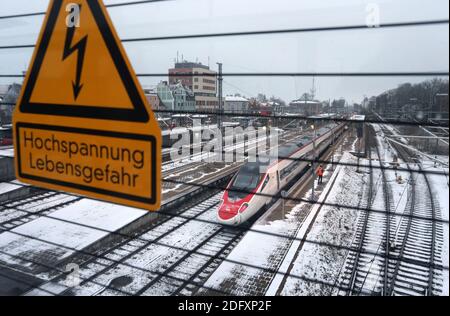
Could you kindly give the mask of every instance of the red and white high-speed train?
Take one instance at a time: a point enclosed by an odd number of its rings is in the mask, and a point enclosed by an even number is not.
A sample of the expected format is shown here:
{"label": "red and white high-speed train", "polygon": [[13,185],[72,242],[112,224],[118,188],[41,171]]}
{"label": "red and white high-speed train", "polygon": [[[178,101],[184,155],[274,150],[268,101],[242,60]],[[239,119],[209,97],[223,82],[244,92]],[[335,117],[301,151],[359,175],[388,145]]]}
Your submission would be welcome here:
{"label": "red and white high-speed train", "polygon": [[[314,145],[312,132],[293,142],[280,146],[278,150],[279,159],[271,163],[258,161],[245,163],[231,180],[223,194],[222,201],[217,214],[219,222],[223,224],[237,226],[247,221],[263,207],[270,203],[273,196],[277,195],[288,184],[302,172],[306,171],[309,165],[309,161],[313,160],[313,153]],[[345,124],[331,124],[317,130],[315,139],[316,153],[319,155],[343,132]],[[306,159],[306,161],[287,159],[286,158]]]}

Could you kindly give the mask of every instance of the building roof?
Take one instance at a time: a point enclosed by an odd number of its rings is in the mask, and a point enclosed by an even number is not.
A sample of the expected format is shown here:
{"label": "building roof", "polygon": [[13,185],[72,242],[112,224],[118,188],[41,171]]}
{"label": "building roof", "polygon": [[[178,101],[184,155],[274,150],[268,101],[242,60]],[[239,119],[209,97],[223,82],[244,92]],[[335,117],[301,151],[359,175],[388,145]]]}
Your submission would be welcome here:
{"label": "building roof", "polygon": [[184,86],[181,82],[176,82],[178,83],[169,85],[170,89],[173,91],[180,89],[186,91],[186,95],[187,94],[191,96],[195,96],[194,95],[193,91],[188,88],[189,87]]}
{"label": "building roof", "polygon": [[301,104],[299,105],[304,104],[319,104],[323,103],[319,101],[303,100],[295,100],[290,103],[291,104]]}
{"label": "building roof", "polygon": [[365,115],[353,115],[350,119],[350,120],[357,121],[364,121],[365,119]]}
{"label": "building roof", "polygon": [[236,96],[226,96],[225,99],[225,101],[232,102],[248,102],[248,99],[242,97]]}
{"label": "building roof", "polygon": [[206,65],[202,65],[204,64],[199,63],[184,61],[185,62],[181,62],[175,63],[175,68],[201,68],[209,70],[209,67]]}

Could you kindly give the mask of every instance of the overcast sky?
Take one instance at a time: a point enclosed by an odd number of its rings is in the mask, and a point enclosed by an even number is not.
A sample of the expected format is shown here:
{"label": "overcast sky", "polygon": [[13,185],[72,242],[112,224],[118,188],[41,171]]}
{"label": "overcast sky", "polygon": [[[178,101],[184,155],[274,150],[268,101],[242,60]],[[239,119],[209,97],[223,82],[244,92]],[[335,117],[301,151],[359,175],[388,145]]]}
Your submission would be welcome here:
{"label": "overcast sky", "polygon": [[[125,48],[137,73],[166,73],[168,68],[172,67],[178,51],[186,59],[207,64],[209,59],[212,68],[216,68],[216,62],[222,62],[224,72],[339,72],[449,71],[449,24],[433,26],[285,34],[156,41],[124,43]],[[388,1],[340,0],[175,0],[171,1],[109,8],[109,12],[121,39],[171,35],[245,31],[364,24],[373,5],[378,6],[380,23],[448,19],[449,0],[394,0]],[[419,82],[428,78],[421,77],[391,78],[322,78],[316,78],[316,97],[322,100],[344,97],[350,102],[360,102],[364,96],[376,95],[403,82]],[[310,90],[312,85],[312,78],[248,77],[225,77],[224,82],[224,94],[237,92],[250,97],[262,92],[268,96],[275,95],[289,101]],[[0,45],[35,44],[42,22],[43,16],[0,20]],[[27,67],[32,53],[32,49],[0,50],[0,74],[18,74]],[[1,0],[0,16],[46,10],[49,0]],[[166,78],[139,78],[144,86],[154,84]],[[105,4],[125,2],[126,0],[104,0]],[[0,79],[0,84],[11,83],[15,79]]]}

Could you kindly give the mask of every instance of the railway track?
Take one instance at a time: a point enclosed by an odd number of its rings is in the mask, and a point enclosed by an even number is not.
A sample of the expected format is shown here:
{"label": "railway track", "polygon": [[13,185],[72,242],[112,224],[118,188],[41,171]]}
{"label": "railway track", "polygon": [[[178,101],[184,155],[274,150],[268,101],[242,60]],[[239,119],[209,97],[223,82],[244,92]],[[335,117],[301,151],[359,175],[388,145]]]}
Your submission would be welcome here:
{"label": "railway track", "polygon": [[[359,218],[357,226],[357,231],[352,246],[355,251],[350,251],[347,257],[346,264],[342,277],[339,295],[379,295],[385,293],[388,284],[389,266],[389,242],[392,228],[390,214],[392,210],[390,189],[389,189],[384,169],[380,169],[379,174],[375,174],[374,169],[371,168],[372,164],[371,153],[369,153],[370,157],[369,162],[369,183],[366,188],[365,197],[360,207],[367,209]],[[371,211],[374,201],[380,193],[382,196],[383,203],[386,213],[373,212]],[[382,161],[377,143],[376,143],[374,146],[379,161]]]}
{"label": "railway track", "polygon": [[[439,208],[434,198],[431,186],[426,173],[422,172],[412,172],[411,164],[416,163],[419,171],[423,171],[420,161],[414,159],[410,153],[402,147],[394,143],[392,144],[403,160],[407,163],[407,167],[410,171],[410,177],[408,195],[408,204],[403,217],[401,217],[394,241],[395,248],[392,255],[395,259],[393,260],[391,281],[386,295],[423,295],[430,296],[438,294],[442,285],[442,262],[441,253],[443,241],[443,232],[442,227],[437,221],[441,216]],[[384,130],[385,134],[390,132]]]}
{"label": "railway track", "polygon": [[[153,244],[159,245],[163,239],[173,233],[189,221],[193,220],[211,208],[218,204],[218,201],[209,195],[202,200],[193,200],[190,202],[198,206],[188,205],[175,214],[179,216],[161,216],[159,220],[146,230],[128,238],[125,238],[111,247],[99,252],[92,254],[89,259],[80,264],[80,271],[83,275],[81,282],[75,289],[67,285],[67,275],[63,274],[55,277],[43,287],[61,287],[65,288],[58,295],[74,295],[78,292],[88,291],[84,295],[100,295],[110,287],[114,289],[116,279],[120,279],[133,278],[125,274],[115,277],[110,277],[107,281],[102,280],[98,281],[104,275],[114,275],[114,271],[121,267],[127,267],[144,272],[144,268],[140,269],[138,265],[128,264],[126,262],[134,257],[138,256]],[[90,291],[91,286],[95,291]]]}
{"label": "railway track", "polygon": [[55,192],[48,191],[43,193],[32,196],[25,199],[17,199],[13,201],[8,201],[2,204],[2,209],[0,211],[0,231],[8,231],[33,220],[51,213],[59,209],[82,199],[81,197]]}
{"label": "railway track", "polygon": [[[171,217],[161,221],[135,238],[124,241],[101,254],[96,255],[95,259],[88,262],[79,268],[84,280],[75,288],[67,288],[61,295],[108,295],[122,291],[134,295],[149,295],[162,290],[166,295],[183,295],[193,291],[192,284],[207,277],[208,272],[212,270],[235,244],[243,233],[242,230],[236,230],[213,223],[222,192],[218,192],[202,201],[195,201],[177,214],[182,216]],[[202,229],[198,234],[185,240],[179,239],[201,223]],[[122,285],[118,290],[117,280],[130,279],[130,284]],[[62,276],[52,282],[63,286],[66,279]],[[143,280],[148,282],[142,284]]]}
{"label": "railway track", "polygon": [[151,295],[160,294],[162,288],[165,295],[177,295],[190,296],[194,295],[208,277],[243,236],[242,230],[222,226],[187,253],[173,263],[162,273],[136,293],[138,295]]}
{"label": "railway track", "polygon": [[[358,224],[358,230],[357,235],[358,239],[354,240],[353,247],[356,251],[349,254],[347,266],[346,270],[344,270],[345,281],[349,281],[341,285],[349,288],[348,292],[340,293],[346,295],[352,295],[359,292],[362,288],[357,289],[357,279],[359,271],[358,270],[358,263],[363,252],[364,248],[364,237],[367,233],[368,225],[370,218],[371,212],[366,211],[363,216],[360,216]],[[374,192],[374,177],[373,173],[369,171],[369,182],[366,188],[365,197],[360,204],[359,207],[368,210],[372,207]],[[372,165],[371,152],[369,150],[369,165],[370,171]]]}
{"label": "railway track", "polygon": [[[387,212],[383,213],[367,212],[359,218],[358,227],[352,247],[355,251],[349,252],[346,262],[346,266],[341,279],[341,288],[339,295],[437,295],[442,284],[442,263],[441,252],[443,240],[443,231],[441,225],[436,219],[440,219],[440,213],[433,196],[430,184],[425,173],[413,172],[411,164],[416,162],[406,150],[401,147],[392,144],[401,158],[407,163],[409,175],[406,207],[401,214],[392,212],[393,208],[390,190],[387,183],[386,171],[381,169],[378,181],[374,181],[374,171],[371,169],[363,207],[370,209],[381,181],[384,202]],[[376,150],[379,161],[381,156],[377,145]],[[372,161],[369,157],[369,164],[372,165]],[[384,134],[390,132],[383,129]],[[419,162],[418,169],[422,170]]]}

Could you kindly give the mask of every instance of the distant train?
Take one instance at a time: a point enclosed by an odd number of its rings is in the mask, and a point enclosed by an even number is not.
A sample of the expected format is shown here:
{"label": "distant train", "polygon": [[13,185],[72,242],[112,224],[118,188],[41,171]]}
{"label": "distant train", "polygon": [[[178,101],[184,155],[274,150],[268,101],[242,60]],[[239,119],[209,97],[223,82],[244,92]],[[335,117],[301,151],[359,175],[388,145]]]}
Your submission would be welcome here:
{"label": "distant train", "polygon": [[12,127],[11,125],[0,126],[0,146],[9,146],[13,144]]}
{"label": "distant train", "polygon": [[[222,198],[222,203],[219,208],[217,214],[219,223],[235,226],[239,225],[247,221],[260,210],[272,201],[272,197],[281,192],[289,183],[303,172],[305,172],[310,164],[309,162],[314,158],[313,151],[315,145],[317,154],[320,155],[335,140],[341,135],[344,130],[345,124],[330,124],[317,130],[314,144],[312,135],[303,136],[296,141],[288,143],[279,147],[278,152],[279,159],[271,162],[248,162],[242,166],[236,175],[232,178],[225,191]],[[292,158],[299,159],[294,161]]]}

